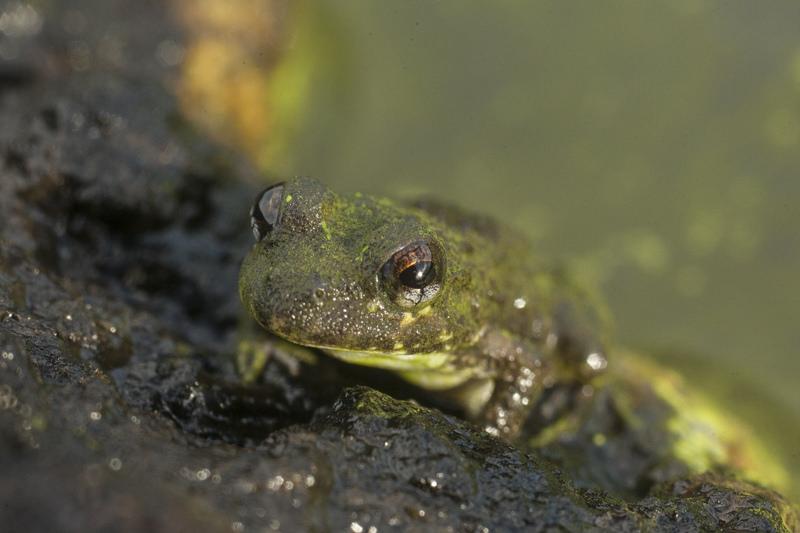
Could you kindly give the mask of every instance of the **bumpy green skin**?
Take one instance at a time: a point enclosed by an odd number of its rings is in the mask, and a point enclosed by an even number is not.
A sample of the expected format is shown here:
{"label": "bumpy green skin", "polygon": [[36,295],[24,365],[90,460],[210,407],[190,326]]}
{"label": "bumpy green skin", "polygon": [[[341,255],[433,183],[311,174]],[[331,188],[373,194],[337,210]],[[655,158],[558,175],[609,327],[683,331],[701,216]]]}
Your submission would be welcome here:
{"label": "bumpy green skin", "polygon": [[[605,366],[600,316],[590,298],[564,275],[538,258],[530,244],[517,233],[487,218],[431,202],[405,205],[361,195],[340,196],[312,179],[300,178],[285,183],[277,225],[250,252],[242,264],[239,287],[242,302],[261,325],[278,336],[300,345],[317,347],[350,362],[396,370],[412,383],[429,389],[445,390],[464,405],[465,411],[492,432],[513,437],[544,388],[566,380],[586,381]],[[436,244],[443,254],[441,289],[433,299],[411,308],[398,306],[381,282],[380,269],[393,253],[408,243],[420,240]]]}

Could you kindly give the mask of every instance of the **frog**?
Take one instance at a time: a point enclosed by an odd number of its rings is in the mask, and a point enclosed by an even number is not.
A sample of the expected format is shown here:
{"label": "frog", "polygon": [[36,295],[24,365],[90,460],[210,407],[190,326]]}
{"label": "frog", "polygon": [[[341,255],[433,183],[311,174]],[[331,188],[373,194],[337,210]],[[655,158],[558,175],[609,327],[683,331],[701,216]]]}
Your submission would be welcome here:
{"label": "frog", "polygon": [[432,199],[401,201],[358,193],[339,194],[313,178],[297,177],[270,186],[258,194],[249,214],[255,242],[240,265],[239,296],[250,316],[267,331],[288,343],[322,352],[347,363],[388,370],[415,387],[455,400],[466,417],[493,435],[514,440],[547,391],[560,384],[586,385],[607,367],[608,315],[599,299],[559,263],[546,259],[521,231],[492,217]]}

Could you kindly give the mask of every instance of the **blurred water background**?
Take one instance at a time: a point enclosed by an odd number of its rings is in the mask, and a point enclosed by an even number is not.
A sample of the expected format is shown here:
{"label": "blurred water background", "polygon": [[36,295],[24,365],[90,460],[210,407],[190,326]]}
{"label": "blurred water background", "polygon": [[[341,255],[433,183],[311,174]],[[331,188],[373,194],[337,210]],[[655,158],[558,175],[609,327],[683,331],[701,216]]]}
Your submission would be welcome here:
{"label": "blurred water background", "polygon": [[263,157],[265,170],[273,176],[301,174],[322,178],[334,188],[394,196],[432,194],[496,216],[528,232],[542,253],[566,258],[601,287],[615,315],[617,340],[653,354],[745,419],[775,447],[800,479],[800,208],[800,2],[701,1],[576,3],[556,1],[482,3],[420,0],[390,2],[314,0],[297,9],[284,60],[291,67],[283,74],[282,97],[294,112],[291,140]]}

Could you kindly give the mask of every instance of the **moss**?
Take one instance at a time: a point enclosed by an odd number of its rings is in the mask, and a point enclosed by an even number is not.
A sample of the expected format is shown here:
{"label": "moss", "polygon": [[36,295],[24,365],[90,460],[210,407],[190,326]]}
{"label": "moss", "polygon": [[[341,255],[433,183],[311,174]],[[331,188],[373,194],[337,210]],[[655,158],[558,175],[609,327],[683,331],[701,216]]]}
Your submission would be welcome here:
{"label": "moss", "polygon": [[331,231],[326,221],[322,220],[320,225],[322,230],[323,230],[326,240],[330,241],[332,237]]}
{"label": "moss", "polygon": [[660,400],[671,408],[671,414],[664,423],[664,429],[672,444],[672,454],[694,473],[701,473],[722,466],[730,467],[744,476],[784,491],[789,483],[789,477],[784,467],[768,450],[758,435],[754,435],[745,425],[721,406],[713,404],[698,391],[689,389],[677,373],[661,367],[646,359],[626,353],[621,355],[621,365],[630,378],[632,372],[638,379],[648,381]]}

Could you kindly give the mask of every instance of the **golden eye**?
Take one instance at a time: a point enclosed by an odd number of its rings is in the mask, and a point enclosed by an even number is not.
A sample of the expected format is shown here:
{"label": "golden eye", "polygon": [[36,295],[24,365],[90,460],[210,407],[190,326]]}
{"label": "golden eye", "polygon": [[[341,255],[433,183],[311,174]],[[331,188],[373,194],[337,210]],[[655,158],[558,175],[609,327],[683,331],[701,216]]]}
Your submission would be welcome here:
{"label": "golden eye", "polygon": [[411,307],[431,300],[440,290],[443,277],[443,259],[436,246],[424,241],[415,241],[398,250],[386,261],[381,270],[381,277],[384,285],[392,298],[400,305],[406,307]]}

